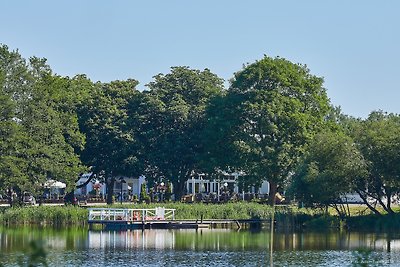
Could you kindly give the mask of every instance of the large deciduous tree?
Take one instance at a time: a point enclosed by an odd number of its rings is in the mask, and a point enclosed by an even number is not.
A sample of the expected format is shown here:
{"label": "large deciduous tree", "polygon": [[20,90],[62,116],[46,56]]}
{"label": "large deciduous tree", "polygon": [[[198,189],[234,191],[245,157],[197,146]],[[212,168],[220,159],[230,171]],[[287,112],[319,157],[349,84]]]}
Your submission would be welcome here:
{"label": "large deciduous tree", "polygon": [[[26,170],[26,163],[21,156],[21,146],[25,138],[20,126],[14,119],[15,115],[15,106],[9,95],[5,94],[2,89],[0,90],[0,193],[7,193],[1,191],[8,191],[5,189],[10,189],[17,185],[22,187],[26,184],[27,178],[25,170]],[[2,82],[0,77],[0,87]],[[10,190],[7,192],[11,194]]]}
{"label": "large deciduous tree", "polygon": [[307,149],[307,153],[303,156],[301,161],[293,176],[289,191],[295,196],[297,201],[301,202],[307,206],[330,207],[334,207],[340,216],[344,217],[349,215],[349,210],[345,200],[346,194],[355,192],[355,180],[362,179],[367,175],[366,162],[352,139],[340,131],[336,131],[326,130],[316,135]]}
{"label": "large deciduous tree", "polygon": [[[74,187],[75,178],[83,169],[76,151],[83,146],[84,139],[78,128],[76,111],[74,103],[77,95],[70,85],[70,79],[54,75],[44,59],[33,57],[27,61],[16,51],[9,51],[7,46],[1,45],[0,50],[0,60],[1,92],[2,97],[8,98],[4,107],[10,110],[7,121],[7,126],[18,130],[13,142],[14,147],[8,149],[4,155],[8,155],[8,162],[14,161],[13,168],[8,168],[19,175],[5,175],[10,187],[17,191],[29,190],[33,191],[48,179],[56,179],[67,183],[70,188]],[[18,182],[13,178],[18,177]]]}
{"label": "large deciduous tree", "polygon": [[136,137],[137,128],[131,127],[133,118],[128,116],[129,109],[136,109],[132,106],[133,98],[138,98],[141,93],[135,90],[138,81],[130,79],[126,81],[115,81],[103,84],[97,83],[93,88],[91,97],[87,100],[80,110],[80,114],[79,118],[82,131],[86,134],[87,142],[81,157],[88,166],[92,166],[92,170],[98,174],[102,173],[107,186],[107,203],[111,205],[114,185],[116,176],[138,176],[142,174],[142,162],[138,159],[139,147]]}
{"label": "large deciduous tree", "polygon": [[69,90],[69,79],[51,75],[49,72],[37,80],[33,88],[33,93],[31,98],[25,108],[25,114],[21,123],[30,139],[30,143],[27,147],[26,155],[29,160],[28,173],[31,178],[31,182],[34,183],[38,181],[42,182],[48,179],[52,179],[64,182],[68,185],[68,190],[72,190],[75,186],[76,177],[85,169],[80,160],[78,153],[83,147],[84,143],[84,137],[79,130],[77,119],[76,111],[73,106],[65,106],[68,97],[71,97]]}
{"label": "large deciduous tree", "polygon": [[235,125],[234,138],[234,143],[241,157],[241,167],[248,174],[261,180],[268,180],[270,184],[270,204],[274,203],[276,193],[279,186],[283,186],[285,179],[289,176],[303,151],[304,146],[320,128],[329,110],[329,101],[324,88],[322,78],[312,75],[306,65],[294,64],[284,58],[271,58],[266,56],[261,60],[246,66],[234,75],[227,95],[235,95],[234,99],[240,98],[234,114]]}
{"label": "large deciduous tree", "polygon": [[200,171],[200,159],[205,150],[202,140],[203,131],[206,121],[205,111],[207,106],[211,99],[221,94],[223,87],[223,80],[212,73],[207,69],[202,71],[198,70],[194,70],[187,67],[173,67],[170,73],[166,74],[160,74],[154,77],[154,81],[148,84],[150,91],[146,92],[147,105],[143,109],[148,111],[143,114],[143,134],[148,142],[147,150],[149,162],[151,166],[151,171],[161,177],[169,179],[173,184],[175,196],[178,200],[183,193],[185,183],[190,176],[195,172]]}
{"label": "large deciduous tree", "polygon": [[368,175],[363,179],[357,180],[357,191],[367,204],[367,199],[372,200],[383,208],[387,213],[394,213],[391,204],[392,199],[400,193],[400,116],[393,114],[387,114],[380,111],[378,112],[372,112],[366,120],[353,124],[352,131],[354,138],[367,162],[368,170]]}
{"label": "large deciduous tree", "polygon": [[299,168],[295,174],[292,189],[299,199],[309,204],[332,205],[336,207],[341,214],[345,214],[343,209],[338,209],[339,205],[331,203],[338,203],[342,195],[347,192],[357,192],[367,207],[376,214],[382,214],[382,210],[377,207],[381,206],[386,213],[394,213],[390,202],[398,197],[400,182],[400,139],[398,134],[400,130],[400,116],[393,114],[387,114],[380,111],[371,113],[369,117],[364,120],[343,116],[335,116],[340,120],[335,120],[337,123],[335,129],[340,128],[353,137],[354,143],[350,145],[350,139],[339,132],[330,134],[318,135],[318,139],[314,141],[310,147],[307,155],[303,160]]}

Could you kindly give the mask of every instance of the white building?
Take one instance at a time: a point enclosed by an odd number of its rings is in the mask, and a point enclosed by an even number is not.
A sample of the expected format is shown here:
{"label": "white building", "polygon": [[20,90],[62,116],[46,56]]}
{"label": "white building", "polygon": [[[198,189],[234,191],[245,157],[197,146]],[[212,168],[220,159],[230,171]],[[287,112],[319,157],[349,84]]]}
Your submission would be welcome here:
{"label": "white building", "polygon": [[[123,195],[131,195],[131,196],[135,195],[139,197],[142,183],[145,183],[145,176],[139,176],[138,178],[121,176],[117,176],[115,179],[114,188],[114,194],[118,195],[122,192]],[[96,190],[98,195],[105,196],[107,192],[107,188],[106,184],[102,183],[95,179],[92,179],[87,185],[82,187],[75,190],[74,194],[80,196],[85,196],[94,190]],[[90,177],[93,173],[84,173],[76,183],[77,186],[84,184]]]}
{"label": "white building", "polygon": [[114,194],[120,194],[121,192],[121,185],[122,187],[122,194],[125,195],[132,195],[130,196],[136,195],[139,199],[142,184],[145,183],[145,176],[139,176],[138,178],[122,176],[117,176],[115,180],[114,187]]}
{"label": "white building", "polygon": [[[230,192],[237,193],[245,193],[243,192],[239,192],[238,181],[239,176],[245,175],[241,172],[226,173],[228,172],[221,172],[222,176],[221,180],[209,179],[206,178],[205,174],[199,174],[197,177],[193,176],[186,182],[186,192],[189,194],[193,194],[202,193],[207,194],[214,193],[218,194],[225,190],[229,190]],[[257,193],[254,186],[250,191],[250,193],[266,194],[265,195],[269,194],[269,183],[266,181],[264,181],[258,191]]]}
{"label": "white building", "polygon": [[[102,183],[95,179],[92,179],[87,185],[80,188],[77,188],[74,192],[75,195],[80,196],[85,196],[87,195],[94,190],[98,190],[98,194],[104,196],[106,195],[106,186]],[[85,183],[89,179],[92,174],[93,173],[86,173],[82,175],[81,175],[80,179],[77,181],[76,185],[79,186]]]}

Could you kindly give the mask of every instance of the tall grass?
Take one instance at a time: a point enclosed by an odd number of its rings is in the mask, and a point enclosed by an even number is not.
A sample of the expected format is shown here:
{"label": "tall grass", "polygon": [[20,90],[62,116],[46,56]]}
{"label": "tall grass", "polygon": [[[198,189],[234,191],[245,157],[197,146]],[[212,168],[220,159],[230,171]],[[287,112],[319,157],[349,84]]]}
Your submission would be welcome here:
{"label": "tall grass", "polygon": [[30,206],[28,207],[15,207],[6,209],[0,216],[0,221],[5,225],[40,225],[63,226],[82,225],[86,224],[88,216],[88,209],[72,206],[37,206],[39,207]]}
{"label": "tall grass", "polygon": [[[175,214],[175,219],[199,219],[203,216],[203,219],[270,219],[273,211],[272,207],[262,204],[251,202],[239,202],[219,204],[213,204],[193,203],[191,204],[175,202],[171,202],[169,203],[163,203],[141,204],[130,205],[129,208],[147,208],[163,207],[172,209],[176,209]],[[284,216],[311,214],[304,209],[300,210],[291,206],[277,206],[275,210],[275,217]],[[124,208],[128,208],[126,205],[115,205],[112,207]]]}
{"label": "tall grass", "polygon": [[[175,219],[179,220],[186,219],[270,219],[273,210],[270,206],[262,204],[249,202],[242,202],[219,204],[208,204],[196,203],[192,204],[180,203],[172,203],[163,203],[141,204],[103,206],[114,208],[148,208],[163,207],[172,209],[176,209],[175,214]],[[0,223],[7,225],[40,225],[63,226],[86,225],[88,217],[88,211],[85,207],[67,206],[40,206],[38,207],[17,207],[9,208],[0,213]],[[277,206],[275,210],[275,217],[278,221],[292,217],[300,218],[306,216],[307,218],[311,215],[304,210],[302,210],[292,207],[281,207]]]}

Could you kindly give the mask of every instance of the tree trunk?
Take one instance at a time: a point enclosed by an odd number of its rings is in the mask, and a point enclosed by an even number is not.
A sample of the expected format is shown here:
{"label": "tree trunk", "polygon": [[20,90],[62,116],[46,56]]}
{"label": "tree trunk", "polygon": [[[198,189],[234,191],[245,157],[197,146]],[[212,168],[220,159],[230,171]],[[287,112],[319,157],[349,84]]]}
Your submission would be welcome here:
{"label": "tree trunk", "polygon": [[341,220],[343,220],[345,217],[342,211],[339,207],[341,206],[337,204],[332,204],[332,206],[336,211],[337,212],[340,219]]}
{"label": "tree trunk", "polygon": [[175,201],[180,201],[180,200],[184,193],[184,190],[185,182],[175,181],[173,184],[173,190],[175,197]]}
{"label": "tree trunk", "polygon": [[394,214],[394,212],[391,207],[391,199],[392,195],[391,193],[387,193],[386,195],[387,201],[387,210],[389,214]]}
{"label": "tree trunk", "polygon": [[271,206],[275,206],[276,195],[277,191],[277,183],[275,182],[269,181],[270,187],[268,199],[268,204]]}
{"label": "tree trunk", "polygon": [[107,186],[107,204],[109,205],[113,204],[114,187],[115,179],[114,177],[109,177],[109,180],[107,184],[106,182]]}
{"label": "tree trunk", "polygon": [[13,205],[13,201],[12,190],[13,189],[9,188],[7,196],[8,200],[8,202],[11,208]]}
{"label": "tree trunk", "polygon": [[391,213],[388,207],[389,200],[387,200],[387,204],[385,205],[386,204],[382,201],[382,197],[380,195],[377,199],[377,200],[380,205],[387,213]]}
{"label": "tree trunk", "polygon": [[381,216],[382,214],[368,202],[366,197],[359,191],[357,191],[357,192],[363,201],[371,211],[373,211],[376,215],[380,215]]}
{"label": "tree trunk", "polygon": [[[73,201],[75,196],[74,193],[74,189],[72,189],[72,191],[66,193],[65,198],[65,202],[71,204],[72,204],[75,202]],[[39,204],[40,206],[41,204],[41,200]]]}

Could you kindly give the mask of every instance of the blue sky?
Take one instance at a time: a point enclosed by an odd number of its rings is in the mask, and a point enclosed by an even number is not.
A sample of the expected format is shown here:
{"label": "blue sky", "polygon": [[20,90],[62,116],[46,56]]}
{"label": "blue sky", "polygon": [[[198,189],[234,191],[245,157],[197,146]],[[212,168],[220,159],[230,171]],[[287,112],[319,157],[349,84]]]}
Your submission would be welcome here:
{"label": "blue sky", "polygon": [[379,1],[367,0],[302,0],[258,1],[212,0],[193,1],[175,0],[118,1],[84,0],[55,1],[51,0],[15,0],[11,1],[1,0],[0,5],[0,42],[20,51],[24,57],[35,56],[46,57],[54,72],[66,76],[84,73],[93,80],[107,81],[131,78],[139,80],[142,90],[155,74],[169,72],[169,67],[183,65],[199,69],[208,68],[219,76],[227,80],[246,63],[250,63],[266,55],[283,57],[295,62],[307,64],[312,73],[325,78],[325,86],[333,104],[341,106],[344,113],[358,117],[366,117],[371,111],[379,109],[389,112],[400,113],[400,15],[400,1],[392,0]]}

